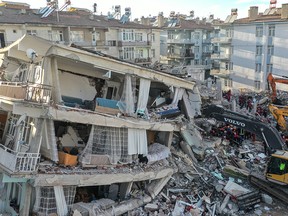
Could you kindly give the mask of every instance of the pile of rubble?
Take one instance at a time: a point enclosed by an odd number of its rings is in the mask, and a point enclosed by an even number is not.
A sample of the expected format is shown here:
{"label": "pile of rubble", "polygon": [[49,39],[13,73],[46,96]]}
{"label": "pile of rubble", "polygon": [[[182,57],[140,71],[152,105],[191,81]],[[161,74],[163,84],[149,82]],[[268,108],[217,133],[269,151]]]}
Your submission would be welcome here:
{"label": "pile of rubble", "polygon": [[254,215],[270,215],[274,212],[285,212],[285,206],[278,200],[266,194],[251,186],[247,178],[250,172],[264,173],[265,165],[267,161],[267,157],[263,152],[263,148],[261,142],[246,140],[240,146],[231,146],[227,140],[222,140],[216,137],[207,137],[203,140],[211,146],[205,150],[205,157],[203,161],[194,162],[192,158],[182,151],[180,147],[176,146],[172,147],[171,151],[173,159],[178,168],[178,172],[173,175],[168,183],[157,197],[150,203],[142,207],[129,212],[128,215],[134,216],[143,215],[171,215],[175,216],[182,215],[241,215],[247,214]]}

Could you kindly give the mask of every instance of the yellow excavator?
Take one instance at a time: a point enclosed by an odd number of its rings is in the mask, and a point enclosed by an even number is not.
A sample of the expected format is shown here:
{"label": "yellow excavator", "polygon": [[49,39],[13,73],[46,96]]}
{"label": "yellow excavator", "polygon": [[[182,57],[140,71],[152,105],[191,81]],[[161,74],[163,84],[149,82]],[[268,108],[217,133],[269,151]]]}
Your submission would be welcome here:
{"label": "yellow excavator", "polygon": [[288,204],[288,193],[282,185],[288,186],[288,153],[286,144],[283,139],[278,130],[270,124],[263,122],[254,116],[250,116],[244,115],[240,113],[231,111],[224,108],[220,106],[214,105],[208,105],[202,108],[202,115],[208,118],[214,118],[219,121],[232,125],[250,132],[255,134],[259,138],[263,140],[264,147],[266,148],[269,153],[270,158],[267,164],[265,174],[263,175],[258,175],[254,173],[249,173],[249,181],[254,185],[277,197]]}
{"label": "yellow excavator", "polygon": [[287,123],[285,117],[288,116],[288,106],[283,106],[280,100],[278,99],[277,94],[276,83],[279,83],[288,84],[288,79],[283,77],[284,78],[277,78],[272,75],[272,73],[269,73],[267,77],[268,86],[271,91],[270,97],[271,101],[271,102],[268,107],[269,110],[277,122],[277,126],[279,126],[279,128],[276,128],[286,133],[288,132],[287,130],[288,128]]}
{"label": "yellow excavator", "polygon": [[286,117],[288,117],[288,106],[284,106],[272,104],[269,104],[268,106],[269,110],[276,120],[280,130],[286,133],[288,132],[287,129],[287,122],[285,118]]}

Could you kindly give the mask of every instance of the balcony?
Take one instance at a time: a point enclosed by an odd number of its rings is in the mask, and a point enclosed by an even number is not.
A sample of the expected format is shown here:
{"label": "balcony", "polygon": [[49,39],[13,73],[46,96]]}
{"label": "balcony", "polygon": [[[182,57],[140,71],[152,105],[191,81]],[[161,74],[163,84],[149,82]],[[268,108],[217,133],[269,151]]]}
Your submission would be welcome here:
{"label": "balcony", "polygon": [[230,59],[231,55],[230,54],[216,53],[217,54],[213,54],[211,55],[211,59],[218,60],[225,60]]}
{"label": "balcony", "polygon": [[220,43],[224,44],[227,43],[231,43],[232,42],[232,38],[230,37],[215,37],[217,38],[212,38],[211,41],[211,43]]}
{"label": "balcony", "polygon": [[169,58],[179,58],[177,59],[189,58],[193,59],[195,58],[195,54],[193,53],[183,53],[179,54],[175,53],[168,53],[167,56]]}
{"label": "balcony", "polygon": [[195,39],[167,39],[167,43],[183,44],[194,44],[195,43]]}
{"label": "balcony", "polygon": [[134,63],[141,63],[139,64],[144,63],[151,63],[152,62],[150,57],[146,58],[136,58],[134,59]]}
{"label": "balcony", "polygon": [[50,103],[52,87],[47,85],[29,83],[9,82],[5,82],[1,81],[0,84],[0,95],[3,96],[16,99],[20,99],[24,100],[28,102],[34,102],[44,104]]}
{"label": "balcony", "polygon": [[118,41],[118,47],[130,46],[143,47],[148,47],[146,46],[150,47],[151,46],[151,42],[149,41]]}
{"label": "balcony", "polygon": [[223,76],[227,76],[231,73],[230,72],[229,70],[221,69],[223,68],[219,69],[211,69],[210,71],[210,75]]}
{"label": "balcony", "polygon": [[12,150],[1,144],[0,145],[0,165],[5,169],[12,173],[17,174],[21,173],[22,174],[28,174],[37,171],[37,166],[40,159],[40,155],[41,154],[37,153],[17,152]]}

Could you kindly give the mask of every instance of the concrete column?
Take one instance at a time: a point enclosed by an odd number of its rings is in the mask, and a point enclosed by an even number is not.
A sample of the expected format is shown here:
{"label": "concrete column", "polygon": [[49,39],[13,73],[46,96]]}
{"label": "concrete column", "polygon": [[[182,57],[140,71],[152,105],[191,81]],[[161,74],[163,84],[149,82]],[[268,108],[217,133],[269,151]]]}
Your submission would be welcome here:
{"label": "concrete column", "polygon": [[19,215],[21,216],[30,215],[30,205],[31,201],[32,187],[29,183],[23,183],[22,196],[21,202],[20,206],[21,206],[20,210],[20,214]]}
{"label": "concrete column", "polygon": [[62,102],[61,93],[60,83],[59,78],[59,74],[57,60],[55,57],[52,57],[51,62],[51,71],[52,77],[53,89],[52,93],[53,97],[53,101],[54,100],[56,104],[58,104]]}

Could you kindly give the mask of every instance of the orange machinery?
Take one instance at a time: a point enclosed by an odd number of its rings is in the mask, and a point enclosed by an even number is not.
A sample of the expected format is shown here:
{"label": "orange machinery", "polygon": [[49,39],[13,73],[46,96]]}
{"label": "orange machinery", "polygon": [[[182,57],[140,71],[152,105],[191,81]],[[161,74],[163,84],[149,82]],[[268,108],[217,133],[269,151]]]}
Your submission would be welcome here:
{"label": "orange machinery", "polygon": [[271,88],[271,97],[272,103],[276,103],[278,102],[277,95],[276,83],[279,83],[288,84],[288,79],[286,78],[277,78],[273,77],[272,73],[269,73],[267,77],[268,87],[269,88]]}

